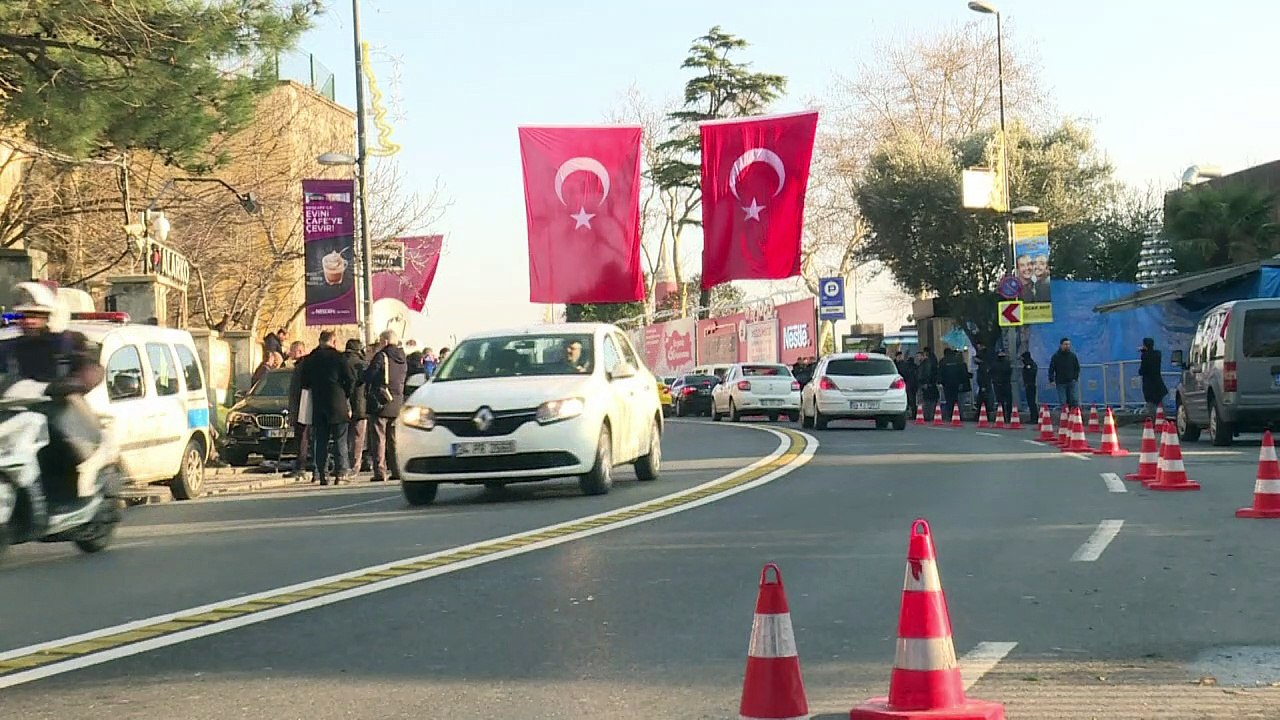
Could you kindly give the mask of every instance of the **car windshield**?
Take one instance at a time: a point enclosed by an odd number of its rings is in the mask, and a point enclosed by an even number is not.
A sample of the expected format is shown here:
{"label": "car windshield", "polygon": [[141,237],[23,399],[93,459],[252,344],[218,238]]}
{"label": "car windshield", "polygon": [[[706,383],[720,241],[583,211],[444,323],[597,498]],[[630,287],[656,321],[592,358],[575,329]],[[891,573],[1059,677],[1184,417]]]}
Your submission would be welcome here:
{"label": "car windshield", "polygon": [[742,368],[742,375],[748,377],[772,377],[776,376],[787,377],[791,376],[791,371],[784,366],[778,365],[744,365]]}
{"label": "car windshield", "polygon": [[683,378],[683,384],[687,386],[705,386],[715,384],[720,380],[716,377],[707,375],[688,375]]}
{"label": "car windshield", "polygon": [[252,389],[249,394],[254,397],[288,397],[292,371],[268,372]]}
{"label": "car windshield", "polygon": [[897,375],[897,369],[894,363],[886,358],[842,358],[830,360],[825,374],[834,376],[868,376]]}
{"label": "car windshield", "polygon": [[551,334],[547,335],[517,335],[467,339],[450,352],[449,356],[432,381],[437,382],[501,377],[591,374],[594,361],[594,349],[591,334]]}

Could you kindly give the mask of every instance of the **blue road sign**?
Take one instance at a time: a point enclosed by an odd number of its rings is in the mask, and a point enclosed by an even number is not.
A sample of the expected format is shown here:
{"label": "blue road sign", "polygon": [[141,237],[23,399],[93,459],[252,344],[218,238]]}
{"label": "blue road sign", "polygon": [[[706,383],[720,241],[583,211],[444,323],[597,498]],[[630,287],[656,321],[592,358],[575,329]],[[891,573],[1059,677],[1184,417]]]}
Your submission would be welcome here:
{"label": "blue road sign", "polygon": [[839,276],[819,279],[819,320],[840,320],[845,318],[844,289],[844,279]]}

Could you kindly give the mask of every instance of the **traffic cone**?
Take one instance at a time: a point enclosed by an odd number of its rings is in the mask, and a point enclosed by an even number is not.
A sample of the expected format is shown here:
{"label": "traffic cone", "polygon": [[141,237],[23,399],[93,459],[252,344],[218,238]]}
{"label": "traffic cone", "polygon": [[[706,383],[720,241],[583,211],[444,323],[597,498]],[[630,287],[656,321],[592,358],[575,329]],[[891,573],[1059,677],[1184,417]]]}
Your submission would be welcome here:
{"label": "traffic cone", "polygon": [[1153,424],[1150,418],[1145,421],[1140,450],[1138,471],[1124,475],[1126,480],[1144,482],[1154,480],[1157,472],[1159,459],[1157,442],[1155,436]]}
{"label": "traffic cone", "polygon": [[1157,464],[1156,471],[1153,477],[1142,481],[1144,486],[1149,487],[1159,481],[1166,464],[1167,450],[1171,443],[1169,436],[1171,423],[1166,422],[1157,424],[1156,428],[1159,436],[1158,441]]}
{"label": "traffic cone", "polygon": [[1155,420],[1158,427],[1162,427],[1165,420],[1165,412],[1164,407],[1162,403],[1157,406]]}
{"label": "traffic cone", "polygon": [[1234,514],[1239,518],[1280,518],[1280,462],[1278,462],[1271,431],[1267,430],[1264,434],[1261,447],[1253,503],[1252,507],[1241,508]]}
{"label": "traffic cone", "polygon": [[915,417],[914,424],[918,426],[921,426],[926,424],[924,413],[923,404],[917,406],[917,412]]}
{"label": "traffic cone", "polygon": [[1177,491],[1200,490],[1200,485],[1188,479],[1183,462],[1179,440],[1176,429],[1171,422],[1166,422],[1168,442],[1163,454],[1163,460],[1159,468],[1156,481],[1147,486],[1152,490],[1161,491]]}
{"label": "traffic cone", "polygon": [[934,408],[932,425],[935,427],[944,427],[945,423],[943,417],[943,412],[941,403],[935,403]]}
{"label": "traffic cone", "polygon": [[1052,443],[1056,440],[1051,413],[1047,407],[1042,406],[1040,415],[1039,438],[1040,442]]}
{"label": "traffic cone", "polygon": [[1106,408],[1103,433],[1100,447],[1093,454],[1102,455],[1113,457],[1127,457],[1130,453],[1120,446],[1114,416],[1110,408]]}
{"label": "traffic cone", "polygon": [[990,428],[990,425],[986,410],[986,406],[985,402],[980,407],[980,412],[979,412],[977,428],[982,429]]}
{"label": "traffic cone", "polygon": [[851,710],[850,720],[896,719],[901,720],[1004,720],[1004,709],[1002,704],[966,698],[952,639],[949,615],[937,568],[936,559],[928,522],[918,518],[912,525],[900,612],[896,656],[890,680],[888,697],[873,698]]}
{"label": "traffic cone", "polygon": [[1056,444],[1061,447],[1067,447],[1070,443],[1071,424],[1069,408],[1064,405],[1061,410],[1057,434]]}
{"label": "traffic cone", "polygon": [[1091,453],[1092,449],[1089,444],[1085,432],[1082,414],[1078,407],[1072,415],[1070,441],[1068,445],[1062,448],[1062,452],[1085,453]]}
{"label": "traffic cone", "polygon": [[953,411],[950,424],[952,428],[959,428],[963,427],[961,415],[958,402],[953,405]]}
{"label": "traffic cone", "polygon": [[1090,416],[1088,421],[1087,434],[1092,435],[1101,433],[1101,429],[1099,423],[1100,418],[1096,406],[1091,406]]}
{"label": "traffic cone", "polygon": [[[762,570],[750,641],[739,715],[742,720],[797,718],[808,716],[808,708],[790,615],[780,572],[775,564],[767,563]],[[769,580],[769,570],[773,570],[774,580]]]}
{"label": "traffic cone", "polygon": [[1015,403],[1013,406],[1011,420],[1009,427],[1012,430],[1022,430],[1023,428],[1020,417],[1019,406]]}
{"label": "traffic cone", "polygon": [[998,405],[996,410],[996,416],[994,424],[994,429],[1006,429],[1004,421],[1004,414],[1005,410],[1002,406]]}

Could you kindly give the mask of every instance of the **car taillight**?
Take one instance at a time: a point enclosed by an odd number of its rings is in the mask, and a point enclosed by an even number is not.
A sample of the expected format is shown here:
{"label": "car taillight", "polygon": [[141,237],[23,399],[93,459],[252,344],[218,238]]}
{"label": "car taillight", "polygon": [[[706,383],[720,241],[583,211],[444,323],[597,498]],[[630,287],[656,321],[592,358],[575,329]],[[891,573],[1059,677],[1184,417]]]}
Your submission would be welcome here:
{"label": "car taillight", "polygon": [[801,384],[797,381],[793,380],[791,384],[791,391],[801,391]]}
{"label": "car taillight", "polygon": [[839,388],[836,385],[829,377],[823,376],[819,382],[819,388],[822,390],[835,390]]}
{"label": "car taillight", "polygon": [[890,389],[905,389],[906,386],[905,379],[901,377],[897,377],[890,385]]}
{"label": "car taillight", "polygon": [[691,386],[687,386],[682,389],[682,395],[691,395],[696,392],[696,388]]}
{"label": "car taillight", "polygon": [[737,389],[743,391],[751,391],[751,382],[744,380],[740,381],[736,384]]}
{"label": "car taillight", "polygon": [[1225,361],[1223,364],[1223,388],[1224,392],[1237,392],[1238,388],[1237,362],[1233,361]]}
{"label": "car taillight", "polygon": [[869,359],[869,356],[865,353],[856,353],[853,358],[856,361],[865,361]]}

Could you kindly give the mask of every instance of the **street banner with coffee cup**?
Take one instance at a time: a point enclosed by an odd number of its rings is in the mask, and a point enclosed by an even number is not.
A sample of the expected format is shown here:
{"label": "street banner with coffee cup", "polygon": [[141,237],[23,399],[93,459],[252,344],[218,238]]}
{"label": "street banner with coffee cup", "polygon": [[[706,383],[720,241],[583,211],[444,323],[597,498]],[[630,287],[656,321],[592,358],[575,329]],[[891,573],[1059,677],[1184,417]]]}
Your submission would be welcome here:
{"label": "street banner with coffee cup", "polygon": [[353,206],[354,184],[352,180],[312,180],[303,180],[304,243],[306,324],[327,326],[357,324],[357,302],[354,267],[354,215]]}

